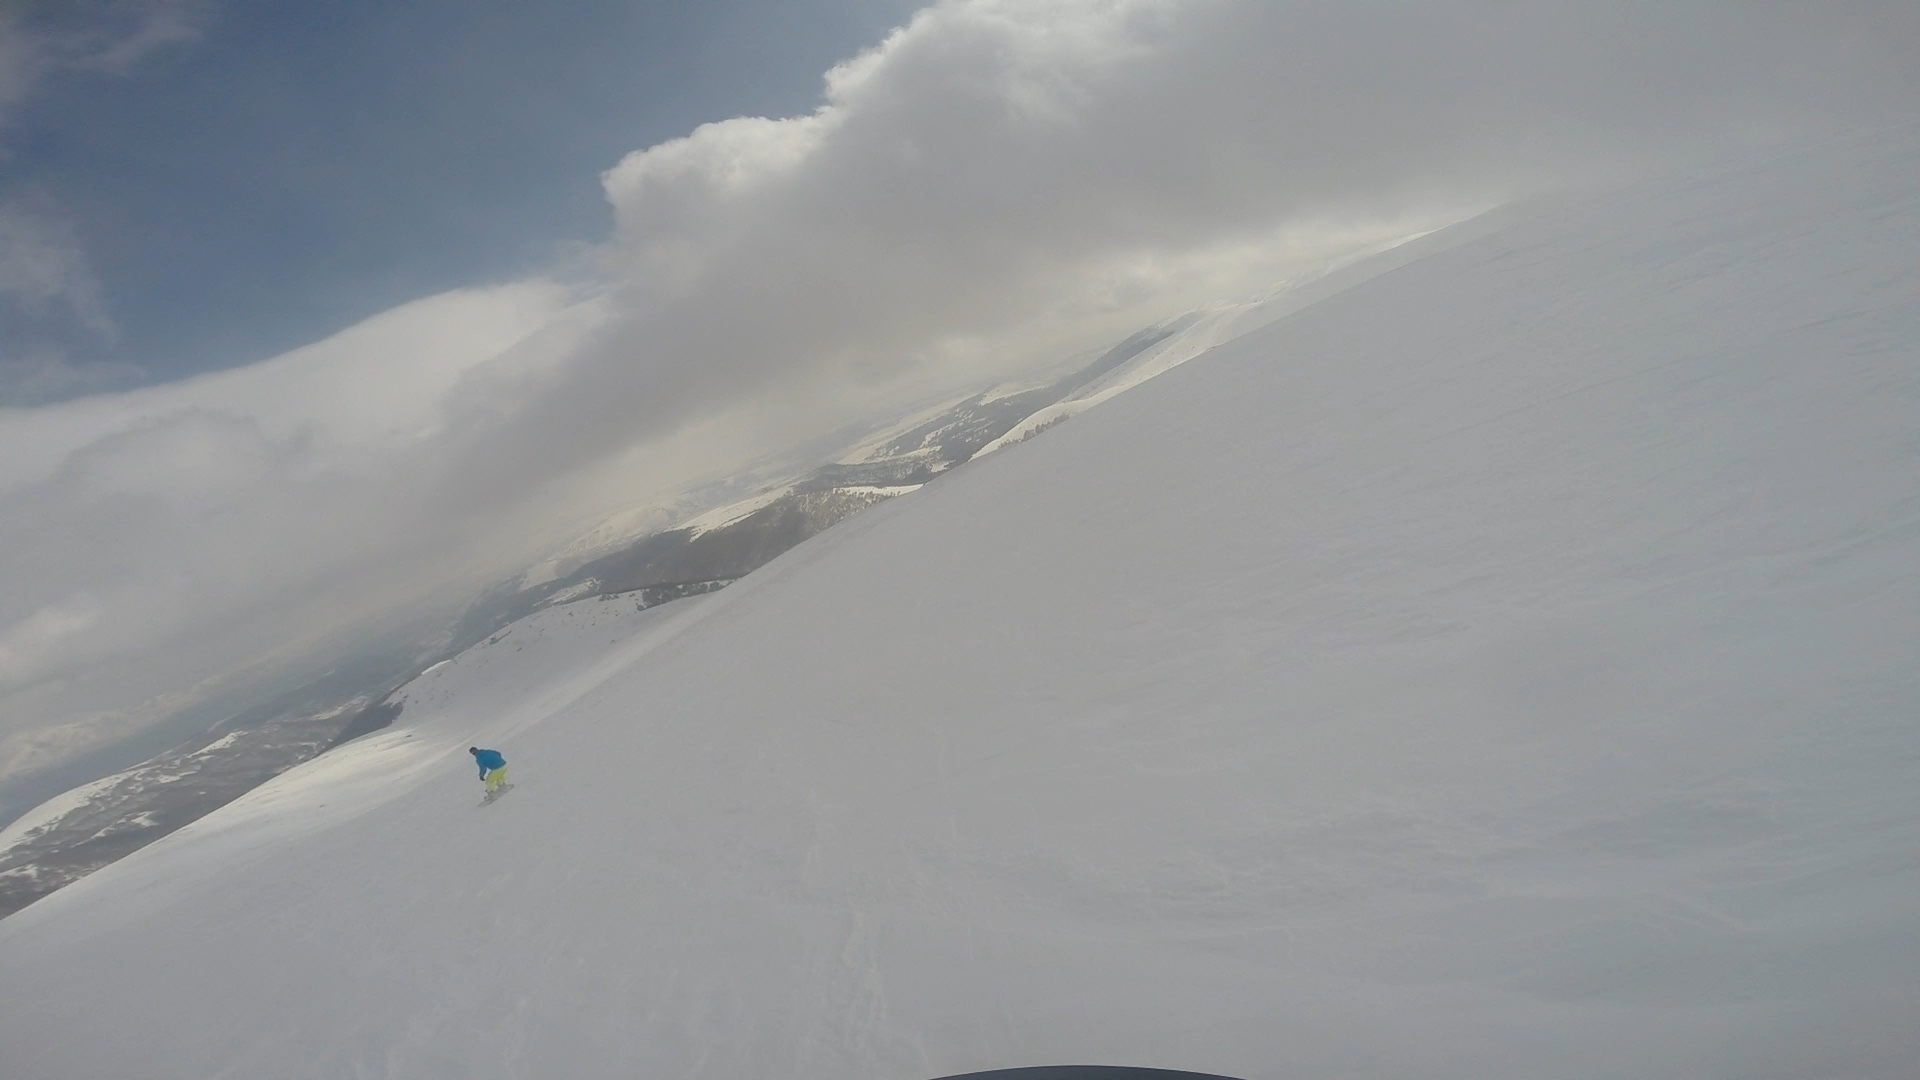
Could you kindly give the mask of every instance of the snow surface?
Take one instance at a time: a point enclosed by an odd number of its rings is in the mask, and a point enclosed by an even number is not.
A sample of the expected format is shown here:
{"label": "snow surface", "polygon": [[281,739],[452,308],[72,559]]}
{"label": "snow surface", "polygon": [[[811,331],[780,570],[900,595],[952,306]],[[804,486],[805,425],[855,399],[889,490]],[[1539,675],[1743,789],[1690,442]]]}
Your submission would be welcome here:
{"label": "snow surface", "polygon": [[68,790],[45,801],[31,809],[0,830],[0,854],[28,839],[30,835],[57,824],[61,818],[86,805],[118,783],[127,774],[123,771]]}
{"label": "snow surface", "polygon": [[676,529],[688,530],[690,539],[711,531],[731,525],[772,504],[792,490],[791,485],[783,485],[706,512],[679,524]]}
{"label": "snow surface", "polygon": [[[335,751],[0,924],[0,1075],[31,1077],[516,1077],[911,1078],[1078,1060],[1164,1066],[1252,1078],[1902,1078],[1920,1066],[1920,243],[1920,132],[1908,129],[1697,178],[1546,208],[1326,298],[1048,433],[836,527],[719,594],[639,612],[617,599],[548,610],[412,685],[398,726]],[[504,750],[517,791],[483,812],[466,745]]]}
{"label": "snow surface", "polygon": [[865,463],[883,455],[888,446],[903,435],[971,399],[975,394],[968,393],[955,397],[949,397],[893,422],[864,438],[862,442],[839,454],[835,459],[837,464],[852,465]]}
{"label": "snow surface", "polygon": [[883,498],[892,498],[911,493],[925,486],[920,483],[913,484],[889,485],[844,485],[833,489],[836,493],[846,495],[865,495]]}
{"label": "snow surface", "polygon": [[[1022,441],[1063,420],[1068,419],[1239,337],[1356,284],[1411,262],[1429,249],[1419,242],[1432,233],[1419,233],[1381,245],[1364,254],[1279,283],[1264,294],[1248,300],[1221,303],[1182,318],[1185,325],[1106,374],[1064,398],[1037,410],[975,453],[976,459]],[[1496,211],[1455,229],[1446,242],[1450,244],[1495,225],[1507,216]]]}

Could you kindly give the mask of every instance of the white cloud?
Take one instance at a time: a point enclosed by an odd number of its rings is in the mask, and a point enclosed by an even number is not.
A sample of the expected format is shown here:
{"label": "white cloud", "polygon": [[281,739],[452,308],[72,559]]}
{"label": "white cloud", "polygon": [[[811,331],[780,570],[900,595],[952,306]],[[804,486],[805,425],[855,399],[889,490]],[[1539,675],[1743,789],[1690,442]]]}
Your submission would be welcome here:
{"label": "white cloud", "polygon": [[111,337],[115,332],[84,250],[69,223],[47,210],[20,200],[0,205],[0,300],[32,314],[65,315],[99,337]]}
{"label": "white cloud", "polygon": [[[8,538],[0,562],[8,587],[0,602],[0,688],[24,686],[139,653],[172,634],[212,635],[281,606],[293,620],[312,619],[314,599],[379,559],[419,542],[446,543],[433,501],[412,487],[437,465],[430,449],[448,421],[441,408],[448,392],[476,365],[512,365],[515,350],[565,326],[566,293],[552,284],[530,284],[439,296],[397,309],[316,345],[256,366],[159,387],[28,410],[0,411],[0,516]],[[107,615],[82,624],[70,614],[83,610]]]}
{"label": "white cloud", "polygon": [[821,108],[805,117],[729,119],[626,157],[602,178],[617,219],[591,287],[576,293],[538,282],[424,299],[289,356],[171,386],[0,414],[0,681],[0,737],[130,709],[138,702],[512,569],[565,529],[779,443],[814,433],[914,381],[982,377],[1115,338],[1145,321],[1267,281],[1303,263],[1531,191],[1726,150],[1758,137],[1914,116],[1920,41],[1910,4],[1681,1],[1662,5],[1386,0],[1363,4],[1148,0],[950,0],[923,11],[879,46],[832,71]]}
{"label": "white cloud", "polygon": [[98,361],[81,364],[73,363],[61,347],[47,342],[16,342],[8,342],[15,351],[0,353],[0,405],[31,405],[116,389],[138,382],[141,372],[135,365]]}
{"label": "white cloud", "polygon": [[84,249],[70,222],[58,213],[49,197],[22,196],[0,204],[0,405],[30,405],[90,391],[105,390],[131,381],[138,373],[130,364],[106,362],[74,363],[69,353],[77,342],[96,347],[114,342],[117,332]]}
{"label": "white cloud", "polygon": [[[139,370],[130,364],[92,359],[100,346],[114,342],[117,331],[77,230],[61,211],[53,192],[18,193],[0,204],[0,405],[25,405],[122,385],[136,378]],[[18,108],[50,80],[67,73],[122,75],[154,50],[196,37],[204,3],[200,0],[82,0],[78,3],[0,6],[0,137]],[[0,142],[0,164],[8,157],[8,148]],[[76,362],[76,354],[87,354],[87,362]]]}
{"label": "white cloud", "polygon": [[48,652],[55,650],[97,625],[101,614],[98,606],[86,592],[79,592],[33,611],[0,634],[0,688],[9,688],[30,680]]}
{"label": "white cloud", "polygon": [[12,108],[30,96],[45,79],[70,71],[122,74],[156,49],[196,38],[207,6],[206,0],[79,0],[69,3],[33,5],[17,4],[0,8],[0,126],[9,118]]}

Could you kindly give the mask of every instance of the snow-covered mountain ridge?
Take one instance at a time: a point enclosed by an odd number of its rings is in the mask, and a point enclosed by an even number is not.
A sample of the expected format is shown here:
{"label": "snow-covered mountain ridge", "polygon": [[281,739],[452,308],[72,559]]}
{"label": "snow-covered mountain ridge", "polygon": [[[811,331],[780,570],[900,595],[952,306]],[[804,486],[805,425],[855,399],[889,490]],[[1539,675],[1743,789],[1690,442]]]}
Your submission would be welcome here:
{"label": "snow-covered mountain ridge", "polygon": [[[905,494],[968,460],[1036,410],[1119,376],[1136,384],[1151,373],[1128,374],[1142,350],[1156,356],[1185,341],[1193,353],[1189,318],[1139,332],[1081,369],[1031,386],[992,388],[921,412],[881,429],[827,465],[800,473],[755,494],[678,520],[670,509],[649,505],[614,515],[545,562],[481,595],[451,627],[433,626],[427,639],[402,641],[335,664],[315,680],[269,697],[147,761],[49,799],[7,826],[0,838],[0,918],[179,828],[322,751],[386,726],[405,706],[385,699],[400,683],[534,611],[587,597],[626,594],[649,606],[722,588],[794,545],[879,502]],[[718,488],[750,487],[754,473],[779,468],[771,461]],[[1262,304],[1223,305],[1223,312]]]}
{"label": "snow-covered mountain ridge", "polygon": [[[604,599],[550,608],[411,686],[401,719],[0,923],[0,1073],[11,1076],[920,1077],[1066,1060],[1158,1065],[1243,1077],[1910,1077],[1920,1053],[1911,1007],[1920,997],[1920,668],[1920,442],[1920,132],[1909,129],[1532,213],[1304,308],[1059,427],[813,537],[722,592],[641,612]],[[484,810],[464,749],[479,741],[508,753],[517,791]]]}

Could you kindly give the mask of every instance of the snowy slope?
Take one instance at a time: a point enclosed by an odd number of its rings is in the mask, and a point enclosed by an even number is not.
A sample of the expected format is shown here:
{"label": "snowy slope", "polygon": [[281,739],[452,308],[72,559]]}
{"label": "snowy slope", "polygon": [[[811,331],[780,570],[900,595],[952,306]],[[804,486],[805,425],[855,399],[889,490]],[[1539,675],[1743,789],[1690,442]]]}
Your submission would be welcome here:
{"label": "snowy slope", "polygon": [[979,450],[978,457],[1024,441],[1034,435],[1252,331],[1371,278],[1405,265],[1436,246],[1447,245],[1490,228],[1506,216],[1497,212],[1459,226],[1431,244],[1423,243],[1428,233],[1380,247],[1362,257],[1316,270],[1279,283],[1264,294],[1248,299],[1218,303],[1163,324],[1170,333],[1119,366],[1040,409]]}
{"label": "snowy slope", "polygon": [[[637,614],[597,600],[548,611],[418,682],[396,727],[322,759],[0,924],[0,1076],[910,1078],[1066,1060],[1158,1065],[1249,1077],[1911,1077],[1920,1072],[1920,575],[1920,132],[1908,131],[1549,209],[1336,294],[1018,446],[815,538],[722,593]],[[519,789],[485,810],[463,749],[476,740],[507,751]]]}

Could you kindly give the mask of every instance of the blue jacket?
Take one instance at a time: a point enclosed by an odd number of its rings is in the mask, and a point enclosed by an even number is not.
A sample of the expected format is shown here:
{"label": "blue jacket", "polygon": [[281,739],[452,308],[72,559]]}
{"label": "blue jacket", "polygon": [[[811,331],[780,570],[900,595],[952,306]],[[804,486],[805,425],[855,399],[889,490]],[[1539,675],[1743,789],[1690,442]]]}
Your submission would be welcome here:
{"label": "blue jacket", "polygon": [[505,767],[506,761],[502,754],[495,750],[482,748],[474,755],[479,769],[480,776],[484,779],[487,773],[495,769]]}

